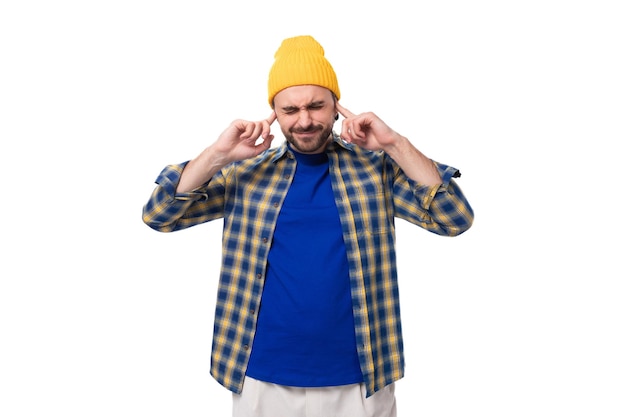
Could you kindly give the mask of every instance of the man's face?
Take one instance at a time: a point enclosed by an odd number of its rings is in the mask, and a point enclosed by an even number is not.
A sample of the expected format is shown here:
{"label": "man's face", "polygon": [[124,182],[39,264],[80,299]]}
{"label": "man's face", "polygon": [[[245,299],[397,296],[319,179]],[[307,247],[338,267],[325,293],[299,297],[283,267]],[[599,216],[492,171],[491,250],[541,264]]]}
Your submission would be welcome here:
{"label": "man's face", "polygon": [[303,153],[322,153],[332,137],[332,130],[336,114],[335,103],[331,91],[323,87],[313,85],[292,86],[279,92],[274,98],[274,108],[277,116],[277,120],[286,139],[296,151]]}

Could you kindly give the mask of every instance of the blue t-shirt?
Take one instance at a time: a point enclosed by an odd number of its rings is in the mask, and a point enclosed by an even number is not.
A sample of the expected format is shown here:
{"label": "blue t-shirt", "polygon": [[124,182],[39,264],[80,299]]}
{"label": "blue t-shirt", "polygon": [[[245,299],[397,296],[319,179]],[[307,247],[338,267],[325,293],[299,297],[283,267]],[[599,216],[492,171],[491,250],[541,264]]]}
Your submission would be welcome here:
{"label": "blue t-shirt", "polygon": [[363,381],[357,353],[347,257],[338,213],[334,200],[328,169],[327,154],[301,154],[292,150],[298,162],[296,173],[279,215],[268,259],[266,278],[253,346],[246,374],[253,378],[282,385],[306,387],[332,386],[356,383]]}

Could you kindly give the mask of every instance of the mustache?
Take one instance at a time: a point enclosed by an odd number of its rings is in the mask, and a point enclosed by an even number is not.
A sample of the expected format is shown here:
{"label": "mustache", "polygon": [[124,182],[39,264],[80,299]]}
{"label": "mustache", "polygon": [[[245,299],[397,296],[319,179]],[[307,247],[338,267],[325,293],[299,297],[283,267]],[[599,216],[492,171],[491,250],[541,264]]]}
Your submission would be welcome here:
{"label": "mustache", "polygon": [[292,132],[295,133],[310,133],[322,130],[324,126],[320,126],[312,125],[304,128],[302,128],[292,129]]}

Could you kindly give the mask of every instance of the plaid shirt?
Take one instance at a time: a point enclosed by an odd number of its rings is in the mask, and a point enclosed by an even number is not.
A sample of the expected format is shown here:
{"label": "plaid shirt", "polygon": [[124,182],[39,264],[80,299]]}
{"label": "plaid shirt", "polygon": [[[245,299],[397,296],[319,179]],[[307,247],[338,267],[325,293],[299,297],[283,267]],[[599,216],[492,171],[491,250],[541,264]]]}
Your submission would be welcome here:
{"label": "plaid shirt", "polygon": [[[404,375],[404,358],[401,328],[396,262],[394,217],[401,218],[439,235],[456,236],[467,230],[473,222],[473,210],[452,178],[460,176],[457,169],[436,163],[444,184],[430,187],[421,185],[408,178],[391,158],[383,152],[372,152],[343,142],[336,137],[328,148],[329,168],[335,201],[339,213],[348,260],[358,356],[368,396]],[[190,193],[174,194],[185,163],[165,167],[157,179],[157,186],[143,210],[143,221],[153,229],[163,232],[172,232],[220,218],[224,219],[222,247],[223,252],[215,315],[211,360],[211,374],[221,384],[233,392],[241,392],[256,328],[257,313],[261,302],[268,256],[278,216],[296,170],[296,159],[284,143],[256,157],[227,165],[207,183]]]}

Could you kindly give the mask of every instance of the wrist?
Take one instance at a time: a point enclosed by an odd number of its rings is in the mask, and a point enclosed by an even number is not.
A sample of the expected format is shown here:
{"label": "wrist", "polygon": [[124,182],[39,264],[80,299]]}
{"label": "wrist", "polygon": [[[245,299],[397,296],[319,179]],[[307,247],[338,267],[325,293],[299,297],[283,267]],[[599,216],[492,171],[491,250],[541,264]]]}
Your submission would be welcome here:
{"label": "wrist", "polygon": [[214,172],[222,168],[232,162],[228,157],[228,154],[219,150],[216,146],[216,144],[213,144],[204,149],[204,150],[199,156],[200,161],[199,162],[209,170]]}
{"label": "wrist", "polygon": [[392,140],[388,141],[387,145],[382,150],[394,159],[401,158],[401,157],[411,151],[411,148],[414,148],[410,141],[405,137],[401,135],[396,133],[395,135],[396,137]]}

